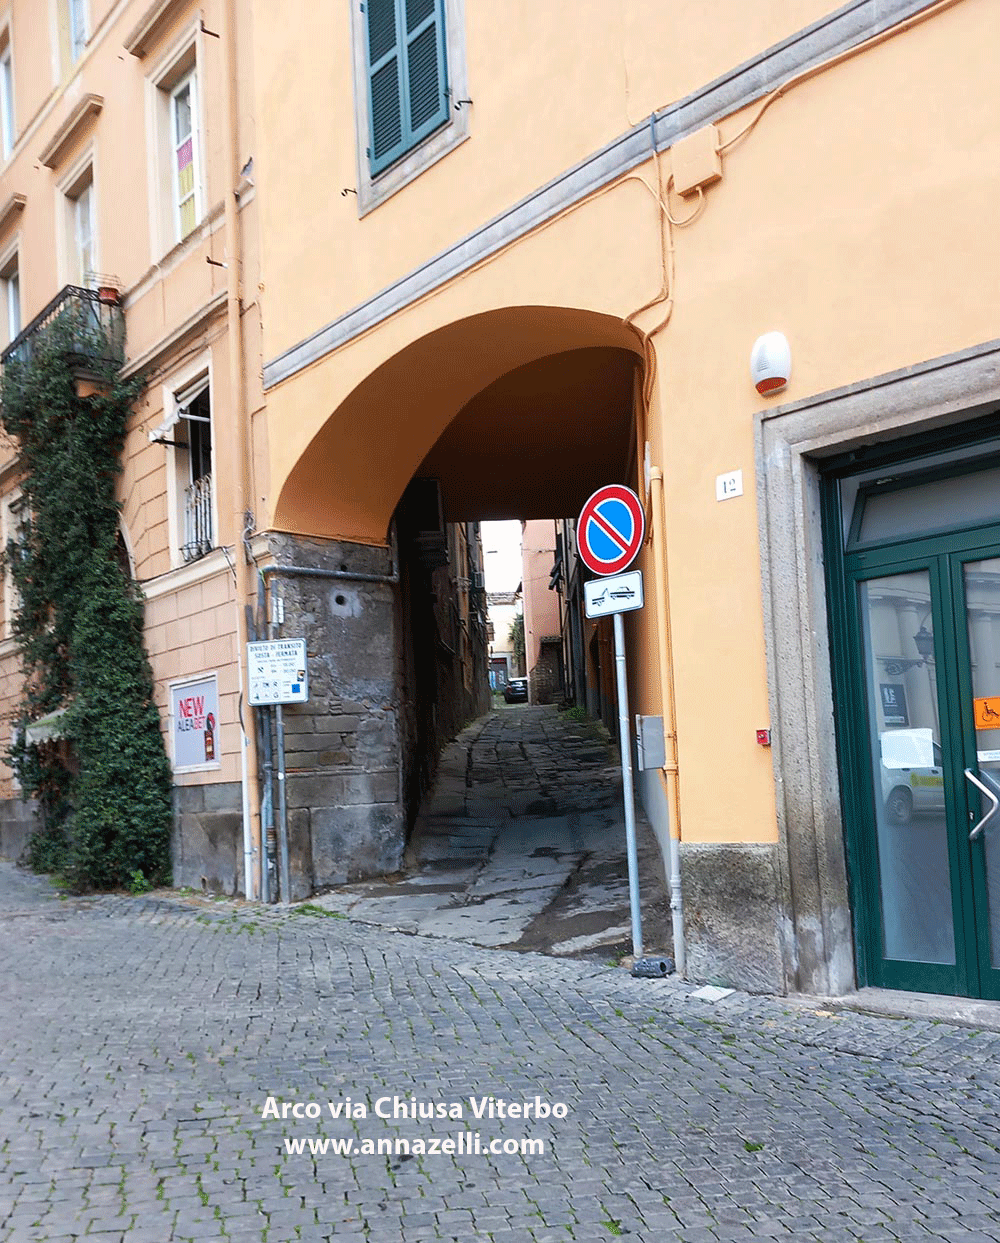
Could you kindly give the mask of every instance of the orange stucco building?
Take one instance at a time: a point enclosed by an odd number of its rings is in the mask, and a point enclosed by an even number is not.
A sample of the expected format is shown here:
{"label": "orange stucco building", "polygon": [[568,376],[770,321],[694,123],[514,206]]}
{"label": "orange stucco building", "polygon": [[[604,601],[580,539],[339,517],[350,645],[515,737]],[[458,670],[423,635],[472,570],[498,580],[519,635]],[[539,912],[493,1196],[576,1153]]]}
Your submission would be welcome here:
{"label": "orange stucco building", "polygon": [[[315,711],[288,721],[325,759],[301,768],[292,831],[303,887],[393,865],[439,714],[429,710],[466,684],[477,618],[471,524],[460,549],[447,524],[571,518],[599,484],[629,483],[646,506],[645,609],[626,618],[632,710],[665,718],[666,765],[640,774],[640,796],[664,847],[688,974],[754,988],[839,993],[863,984],[995,997],[990,828],[967,838],[990,805],[965,772],[990,786],[1000,744],[985,713],[1000,690],[1000,510],[990,483],[998,438],[997,319],[995,0],[771,0],[755,5],[573,4],[477,6],[458,0],[389,0],[349,6],[54,0],[48,28],[29,24],[29,0],[10,0],[0,18],[10,77],[10,150],[0,178],[0,278],[24,325],[86,263],[119,277],[130,366],[154,375],[128,441],[122,519],[148,601],[148,633],[167,729],[172,685],[215,675],[222,743],[217,767],[179,772],[178,857],[222,805],[243,837],[251,893],[261,851],[255,746],[239,732],[243,610],[262,582],[309,635],[318,670]],[[179,420],[196,422],[208,391],[215,457],[211,551],[184,564],[191,451],[169,447]],[[792,368],[785,388],[759,395],[748,366],[754,341],[774,330],[788,339]],[[467,601],[454,615],[428,603],[427,582],[465,556]],[[906,739],[921,762],[898,763]]]}

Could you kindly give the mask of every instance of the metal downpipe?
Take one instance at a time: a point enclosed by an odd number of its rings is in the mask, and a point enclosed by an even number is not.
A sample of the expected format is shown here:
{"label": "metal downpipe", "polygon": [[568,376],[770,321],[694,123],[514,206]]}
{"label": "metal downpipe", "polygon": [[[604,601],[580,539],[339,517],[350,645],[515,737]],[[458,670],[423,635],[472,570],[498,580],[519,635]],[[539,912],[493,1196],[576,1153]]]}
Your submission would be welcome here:
{"label": "metal downpipe", "polygon": [[669,610],[669,579],[664,527],[663,500],[663,475],[660,467],[651,467],[650,472],[652,521],[653,529],[653,559],[657,583],[657,599],[656,620],[661,699],[665,720],[665,734],[668,746],[665,766],[660,771],[669,807],[669,884],[675,964],[678,977],[686,977],[686,947],[683,914],[683,900],[680,863],[681,828],[676,707],[676,698],[673,673],[673,657]]}

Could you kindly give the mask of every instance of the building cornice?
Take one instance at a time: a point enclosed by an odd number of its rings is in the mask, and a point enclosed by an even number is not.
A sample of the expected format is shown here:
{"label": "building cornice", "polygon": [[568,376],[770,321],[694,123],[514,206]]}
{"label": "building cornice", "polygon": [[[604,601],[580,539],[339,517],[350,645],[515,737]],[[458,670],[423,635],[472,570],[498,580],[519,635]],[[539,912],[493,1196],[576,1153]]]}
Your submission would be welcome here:
{"label": "building cornice", "polygon": [[138,356],[128,361],[122,372],[124,378],[150,369],[177,349],[180,344],[201,330],[213,319],[222,314],[225,309],[228,295],[226,290],[222,290],[204,304],[184,321],[169,333],[162,337]]}
{"label": "building cornice", "polygon": [[0,233],[5,232],[24,209],[27,202],[26,195],[14,192],[10,195],[0,208]]}
{"label": "building cornice", "polygon": [[104,96],[92,93],[88,93],[81,98],[41,152],[39,158],[47,168],[56,169],[73,142],[79,137],[89,120],[99,114],[104,104]]}
{"label": "building cornice", "polygon": [[479,228],[264,364],[264,390],[273,388],[500,251],[566,210],[706,125],[737,112],[765,96],[794,75],[874,37],[928,7],[931,0],[853,0],[677,102],[657,112]]}
{"label": "building cornice", "polygon": [[124,42],[125,50],[138,58],[144,58],[168,28],[189,4],[191,0],[156,0],[147,8]]}
{"label": "building cornice", "polygon": [[228,561],[222,549],[214,549],[205,556],[194,562],[180,566],[156,577],[140,582],[143,595],[148,601],[192,586],[223,574],[231,573]]}

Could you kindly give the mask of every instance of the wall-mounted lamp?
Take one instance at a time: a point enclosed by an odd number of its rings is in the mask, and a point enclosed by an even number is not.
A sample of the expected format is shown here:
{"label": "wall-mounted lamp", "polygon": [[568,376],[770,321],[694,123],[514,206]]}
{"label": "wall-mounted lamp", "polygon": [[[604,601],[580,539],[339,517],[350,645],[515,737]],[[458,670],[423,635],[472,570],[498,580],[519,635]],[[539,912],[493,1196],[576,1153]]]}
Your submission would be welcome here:
{"label": "wall-mounted lamp", "polygon": [[927,630],[925,625],[922,624],[919,630],[914,636],[914,643],[918,652],[922,658],[924,662],[928,661],[933,652],[933,634]]}
{"label": "wall-mounted lamp", "polygon": [[934,642],[933,635],[923,623],[913,637],[914,644],[919,654],[920,659],[887,657],[880,658],[889,676],[898,676],[905,673],[913,668],[923,666],[931,662]]}

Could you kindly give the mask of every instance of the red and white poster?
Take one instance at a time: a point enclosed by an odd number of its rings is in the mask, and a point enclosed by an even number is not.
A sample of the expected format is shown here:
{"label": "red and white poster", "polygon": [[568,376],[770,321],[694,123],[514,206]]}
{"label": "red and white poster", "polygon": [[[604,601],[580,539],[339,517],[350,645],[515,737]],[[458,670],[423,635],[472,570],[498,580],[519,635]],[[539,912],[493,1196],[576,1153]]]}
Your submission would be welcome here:
{"label": "red and white poster", "polygon": [[217,677],[212,673],[193,680],[171,684],[170,691],[171,729],[173,766],[175,771],[188,771],[220,767],[218,732],[219,715]]}

